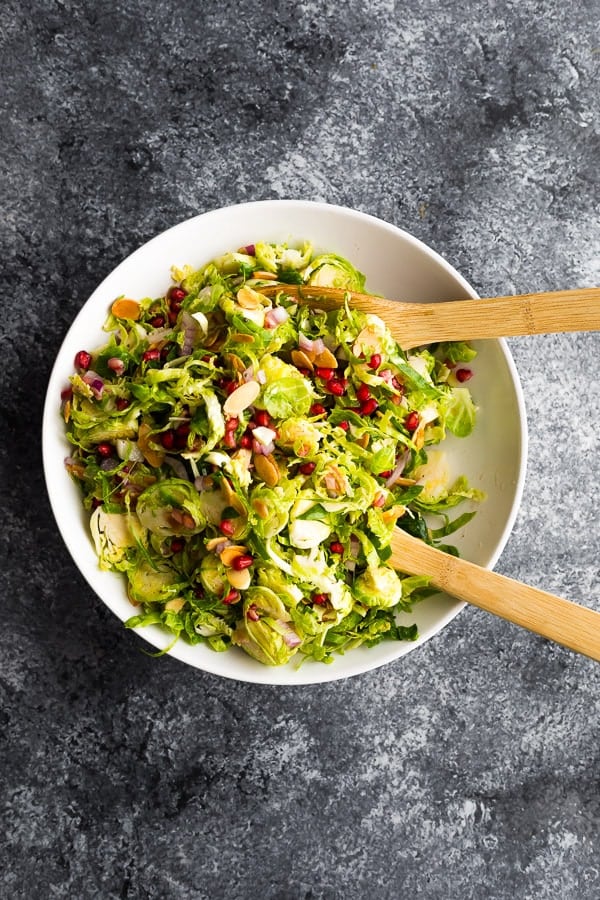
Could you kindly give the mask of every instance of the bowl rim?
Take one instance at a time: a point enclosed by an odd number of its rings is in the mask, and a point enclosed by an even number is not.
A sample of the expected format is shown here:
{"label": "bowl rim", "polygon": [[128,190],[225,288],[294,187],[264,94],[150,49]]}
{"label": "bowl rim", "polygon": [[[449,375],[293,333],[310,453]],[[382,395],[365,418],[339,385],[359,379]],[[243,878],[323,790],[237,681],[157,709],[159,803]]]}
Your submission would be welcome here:
{"label": "bowl rim", "polygon": [[[119,618],[78,562],[75,544],[59,513],[63,497],[55,476],[56,471],[50,448],[50,439],[57,411],[56,397],[60,391],[60,364],[71,335],[88,309],[104,291],[108,283],[154,246],[179,230],[193,227],[194,223],[206,224],[231,214],[235,210],[251,212],[275,207],[337,214],[382,228],[415,248],[451,277],[469,298],[478,298],[478,294],[462,274],[434,249],[406,230],[369,213],[341,205],[309,200],[277,198],[233,203],[186,218],[156,234],[122,259],[102,280],[83,303],[62,338],[49,377],[42,417],[42,460],[46,488],[56,525],[76,567],[95,595]],[[168,655],[209,674],[241,682],[287,687],[298,687],[346,679],[372,671],[397,660],[433,638],[449,624],[468,604],[456,600],[446,614],[440,616],[433,633],[420,638],[406,650],[388,659],[368,661],[353,672],[335,671],[334,666],[323,666],[318,670],[310,668],[313,677],[308,676],[305,666],[295,669],[294,681],[276,677],[282,670],[288,672],[288,667],[269,667],[258,664],[251,677],[223,670],[217,663],[222,654],[215,653],[214,666],[210,657],[199,665],[189,662],[178,650],[179,642],[166,651]],[[529,438],[527,417],[523,391],[517,368],[505,338],[496,339],[508,370],[514,391],[518,415],[519,437],[517,476],[513,489],[513,500],[500,536],[485,567],[493,569],[505,548],[515,523],[522,499],[526,476]],[[166,637],[161,646],[145,634],[146,629],[137,629],[136,634],[154,647],[164,651],[170,641]]]}

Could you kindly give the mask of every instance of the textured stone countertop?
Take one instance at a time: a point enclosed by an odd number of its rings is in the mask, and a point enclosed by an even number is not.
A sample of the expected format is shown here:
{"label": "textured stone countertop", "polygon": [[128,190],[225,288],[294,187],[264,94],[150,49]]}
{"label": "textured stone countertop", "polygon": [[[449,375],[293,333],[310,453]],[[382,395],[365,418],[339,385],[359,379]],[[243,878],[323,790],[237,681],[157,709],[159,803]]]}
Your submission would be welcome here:
{"label": "textured stone countertop", "polygon": [[[485,295],[600,284],[600,40],[597,3],[419,0],[279,3],[53,0],[3,3],[1,37],[2,355],[2,627],[0,631],[0,895],[4,898],[188,898],[240,900],[393,900],[397,898],[595,900],[600,896],[598,836],[600,818],[599,665],[469,607],[432,641],[395,664],[351,680],[304,688],[271,688],[221,680],[167,658],[152,660],[83,582],[56,530],[41,470],[40,425],[45,389],[55,353],[76,311],[103,277],[136,247],[163,229],[202,211],[251,199],[290,197],[323,200],[364,210],[405,228],[439,251]],[[584,334],[510,340],[527,399],[530,433],[529,465],[523,504],[497,570],[600,609],[598,534],[599,335]]]}

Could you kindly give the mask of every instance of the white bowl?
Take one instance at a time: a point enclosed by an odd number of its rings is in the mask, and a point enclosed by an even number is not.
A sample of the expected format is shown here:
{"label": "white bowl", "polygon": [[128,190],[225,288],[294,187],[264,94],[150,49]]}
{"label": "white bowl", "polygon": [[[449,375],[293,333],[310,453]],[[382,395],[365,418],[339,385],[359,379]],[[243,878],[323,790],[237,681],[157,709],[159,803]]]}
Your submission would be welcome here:
{"label": "white bowl", "polygon": [[[101,328],[111,302],[121,294],[140,298],[162,295],[170,284],[170,266],[190,264],[196,268],[225,251],[260,240],[280,242],[310,239],[317,250],[340,253],[367,275],[367,290],[389,297],[415,302],[474,297],[476,292],[445,260],[411,235],[374,217],[345,208],[307,201],[279,200],[250,203],[224,208],[192,218],[155,237],[122,262],[97,288],[76,317],[60,349],[50,378],[43,419],[43,457],[47,488],[57,524],[74,561],[93,590],[123,622],[132,614],[122,575],[100,571],[78,488],[63,467],[69,448],[59,410],[61,390],[68,384],[76,351],[101,345],[107,338]],[[510,354],[503,340],[477,343],[479,354],[474,365],[476,374],[469,386],[480,412],[475,430],[468,439],[449,438],[445,444],[454,474],[465,473],[472,484],[488,494],[474,519],[453,540],[464,557],[485,567],[494,567],[509,537],[521,498],[526,462],[526,420],[520,383]],[[292,685],[324,682],[359,674],[398,659],[434,636],[458,614],[465,605],[441,594],[418,605],[407,619],[418,623],[420,638],[414,643],[384,642],[372,648],[360,648],[338,658],[330,665],[311,661],[274,668],[261,665],[238,648],[220,654],[203,645],[193,647],[179,640],[169,654],[204,671],[249,682]],[[137,632],[155,647],[163,649],[172,639],[156,625]]]}

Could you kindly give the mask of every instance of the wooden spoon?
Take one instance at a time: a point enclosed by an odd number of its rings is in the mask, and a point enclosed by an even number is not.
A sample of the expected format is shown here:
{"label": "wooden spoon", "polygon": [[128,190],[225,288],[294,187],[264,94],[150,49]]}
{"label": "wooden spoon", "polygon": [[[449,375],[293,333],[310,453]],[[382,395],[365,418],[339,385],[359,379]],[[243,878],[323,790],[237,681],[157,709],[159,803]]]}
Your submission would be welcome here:
{"label": "wooden spoon", "polygon": [[600,661],[600,613],[567,600],[519,582],[443,552],[396,528],[392,538],[392,553],[390,564],[404,573],[429,575],[434,586],[459,599],[466,601],[579,653]]}
{"label": "wooden spoon", "polygon": [[257,289],[265,294],[272,295],[282,290],[291,296],[323,309],[339,308],[349,295],[352,307],[379,315],[386,323],[402,348],[406,350],[423,344],[451,340],[467,340],[559,332],[600,330],[600,287],[499,297],[424,303],[408,303],[337,288],[274,283]]}

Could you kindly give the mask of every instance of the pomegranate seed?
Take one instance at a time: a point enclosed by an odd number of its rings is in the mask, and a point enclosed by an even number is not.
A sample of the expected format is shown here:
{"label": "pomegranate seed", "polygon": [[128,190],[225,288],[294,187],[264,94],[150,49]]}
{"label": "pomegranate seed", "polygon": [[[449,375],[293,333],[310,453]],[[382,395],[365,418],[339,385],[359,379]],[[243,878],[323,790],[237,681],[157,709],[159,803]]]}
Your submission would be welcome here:
{"label": "pomegranate seed", "polygon": [[61,400],[63,403],[67,401],[72,399],[73,393],[73,391],[71,387],[70,387],[63,389],[61,392]]}
{"label": "pomegranate seed", "polygon": [[314,403],[310,408],[310,414],[314,416],[321,415],[325,413],[326,411],[325,407],[319,403]]}
{"label": "pomegranate seed", "polygon": [[225,428],[226,432],[230,432],[234,431],[238,428],[239,424],[239,419],[236,417],[229,417],[225,424]]}
{"label": "pomegranate seed", "polygon": [[226,431],[226,432],[223,438],[223,444],[226,448],[231,449],[235,449],[237,445],[236,439],[234,431]]}
{"label": "pomegranate seed", "polygon": [[103,458],[108,458],[112,456],[114,452],[111,444],[107,442],[103,442],[98,444],[96,449],[99,456]]}
{"label": "pomegranate seed", "polygon": [[247,449],[251,448],[253,443],[252,438],[249,434],[245,433],[240,439],[240,447]]}
{"label": "pomegranate seed", "polygon": [[190,431],[190,422],[183,422],[175,429],[177,436],[185,436],[189,435]]}
{"label": "pomegranate seed", "polygon": [[343,382],[338,379],[330,379],[327,384],[327,390],[331,393],[336,396],[342,396],[346,393],[346,389]]}
{"label": "pomegranate seed", "polygon": [[297,367],[297,369],[304,377],[308,377],[310,374],[310,370],[304,367]]}
{"label": "pomegranate seed", "polygon": [[176,433],[174,437],[174,444],[176,449],[180,450],[187,449],[188,437],[189,436]]}
{"label": "pomegranate seed", "polygon": [[379,404],[375,399],[371,397],[363,403],[361,404],[360,411],[362,415],[369,416],[373,414],[378,408]]}
{"label": "pomegranate seed", "polygon": [[166,321],[164,315],[161,314],[153,316],[150,320],[150,324],[155,328],[160,328],[164,326]]}
{"label": "pomegranate seed", "polygon": [[77,353],[75,357],[74,362],[75,368],[79,371],[87,371],[90,367],[92,360],[91,354],[89,352],[82,350]]}
{"label": "pomegranate seed", "polygon": [[473,371],[468,368],[461,368],[456,371],[456,377],[458,381],[462,383],[468,381],[473,375]]}
{"label": "pomegranate seed", "polygon": [[168,450],[173,449],[175,445],[175,435],[173,431],[167,431],[161,434],[160,440],[163,447]]}
{"label": "pomegranate seed", "polygon": [[314,372],[316,376],[325,380],[328,381],[333,378],[334,372],[333,368],[321,367],[315,367]]}
{"label": "pomegranate seed", "polygon": [[240,594],[237,590],[233,589],[222,599],[222,603],[229,605],[236,603],[240,598]]}
{"label": "pomegranate seed", "polygon": [[325,605],[328,600],[328,595],[323,593],[316,593],[312,595],[312,602],[318,605]]}
{"label": "pomegranate seed", "polygon": [[393,376],[391,382],[392,386],[398,391],[403,392],[404,388],[396,376]]}
{"label": "pomegranate seed", "polygon": [[330,544],[330,549],[332,553],[339,554],[343,554],[344,550],[344,546],[340,541],[335,541]]}
{"label": "pomegranate seed", "polygon": [[392,474],[392,470],[387,470],[379,473],[379,477],[385,479],[389,478]]}
{"label": "pomegranate seed", "polygon": [[268,427],[271,423],[271,418],[269,414],[266,410],[257,410],[254,416],[254,419],[257,425],[263,427]]}
{"label": "pomegranate seed", "polygon": [[232,568],[237,571],[240,571],[249,568],[254,562],[254,558],[249,554],[242,554],[234,559],[232,563]]}
{"label": "pomegranate seed", "polygon": [[168,316],[168,320],[170,325],[174,326],[177,322],[179,311],[178,309],[173,309],[169,311]]}
{"label": "pomegranate seed", "polygon": [[176,553],[180,552],[184,549],[185,545],[185,541],[180,538],[174,538],[171,542],[170,546],[171,552]]}
{"label": "pomegranate seed", "polygon": [[373,354],[370,358],[368,364],[369,368],[374,369],[378,369],[382,362],[382,358],[380,354]]}
{"label": "pomegranate seed", "polygon": [[223,519],[219,524],[219,529],[223,535],[228,536],[233,536],[235,529],[235,525],[231,519]]}
{"label": "pomegranate seed", "polygon": [[339,423],[338,424],[338,428],[339,427],[346,432],[349,430],[349,422],[345,420]]}
{"label": "pomegranate seed", "polygon": [[315,471],[316,467],[316,463],[312,462],[307,462],[299,466],[299,472],[304,475],[311,475]]}
{"label": "pomegranate seed", "polygon": [[142,360],[147,361],[151,361],[160,359],[161,354],[159,348],[152,348],[145,351],[142,355]]}
{"label": "pomegranate seed", "polygon": [[115,404],[117,410],[122,411],[127,408],[130,404],[129,399],[120,397],[116,399]]}
{"label": "pomegranate seed", "polygon": [[220,382],[220,387],[224,390],[227,395],[229,395],[238,387],[235,381],[228,379],[222,379]]}
{"label": "pomegranate seed", "polygon": [[180,287],[175,286],[171,288],[168,293],[168,297],[172,305],[180,305],[183,301],[187,294],[187,292]]}
{"label": "pomegranate seed", "polygon": [[255,246],[254,244],[250,244],[241,248],[243,252],[247,255],[251,256],[255,256],[256,250],[255,251]]}
{"label": "pomegranate seed", "polygon": [[94,510],[101,506],[103,501],[98,498],[94,497],[93,496],[91,506],[92,504],[92,510]]}
{"label": "pomegranate seed", "polygon": [[359,402],[362,403],[366,402],[371,396],[371,392],[366,384],[362,383],[356,392],[356,397]]}
{"label": "pomegranate seed", "polygon": [[411,412],[406,416],[404,420],[404,424],[407,430],[412,432],[416,430],[419,424],[419,415],[415,412]]}

